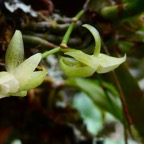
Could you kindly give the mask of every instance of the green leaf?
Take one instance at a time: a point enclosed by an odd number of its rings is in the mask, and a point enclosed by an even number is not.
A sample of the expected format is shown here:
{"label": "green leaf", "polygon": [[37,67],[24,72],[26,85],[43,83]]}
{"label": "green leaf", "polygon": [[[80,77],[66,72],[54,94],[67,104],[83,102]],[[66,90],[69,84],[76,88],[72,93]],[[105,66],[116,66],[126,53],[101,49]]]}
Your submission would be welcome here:
{"label": "green leaf", "polygon": [[115,87],[110,83],[108,82],[102,81],[102,85],[104,88],[105,89],[109,91],[111,93],[112,93],[113,96],[119,97],[119,93]]}
{"label": "green leaf", "polygon": [[93,102],[85,93],[81,92],[79,93],[77,93],[74,98],[73,101],[72,105],[78,110],[86,125],[87,129],[91,134],[95,135],[99,132],[103,125],[103,120],[101,112],[100,112],[99,108],[96,107]]}
{"label": "green leaf", "polygon": [[144,102],[143,93],[139,87],[137,82],[132,76],[128,70],[126,66],[121,66],[120,68],[116,70],[116,73],[121,86],[124,94],[128,110],[133,123],[133,124],[139,133],[142,139],[144,140],[144,129],[143,125],[144,119]]}
{"label": "green leaf", "polygon": [[16,30],[8,46],[6,53],[5,59],[6,69],[8,72],[12,72],[17,66],[23,62],[24,58],[24,48],[23,44],[22,35],[20,31],[18,30]]}
{"label": "green leaf", "polygon": [[79,78],[74,78],[76,79],[68,79],[66,82],[66,83],[77,87],[84,92],[91,98],[94,103],[95,104],[101,109],[110,113],[116,118],[122,122],[123,120],[122,111],[121,107],[117,101],[116,97],[111,98],[112,106],[111,104],[107,98],[102,88],[93,81],[91,80]]}

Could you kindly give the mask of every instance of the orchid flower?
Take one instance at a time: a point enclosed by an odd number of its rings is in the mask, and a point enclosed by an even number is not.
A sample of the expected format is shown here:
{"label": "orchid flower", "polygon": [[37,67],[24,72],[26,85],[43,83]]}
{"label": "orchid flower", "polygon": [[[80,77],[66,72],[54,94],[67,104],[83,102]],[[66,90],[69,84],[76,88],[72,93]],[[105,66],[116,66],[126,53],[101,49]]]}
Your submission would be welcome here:
{"label": "orchid flower", "polygon": [[47,73],[45,69],[42,69],[38,71],[34,71],[38,65],[41,59],[41,53],[38,53],[32,56],[25,60],[24,59],[24,48],[23,44],[22,35],[20,31],[18,30],[16,30],[9,44],[6,52],[5,61],[5,65],[6,71],[4,72],[0,72],[0,98],[4,97],[13,96],[25,96],[27,95],[27,91],[38,86],[39,85],[44,81],[44,78]]}
{"label": "orchid flower", "polygon": [[68,48],[62,50],[66,53],[63,54],[70,56],[71,57],[65,57],[61,56],[60,59],[60,66],[66,75],[76,77],[87,77],[93,75],[95,72],[100,73],[106,73],[111,71],[118,67],[121,64],[126,60],[126,54],[125,56],[121,58],[117,58],[106,55],[107,54],[100,53],[101,43],[101,41],[100,36],[98,32],[93,26],[86,24],[84,25],[82,25],[86,28],[91,32],[94,38],[96,45],[94,49],[94,53],[91,55],[89,55],[79,50]]}

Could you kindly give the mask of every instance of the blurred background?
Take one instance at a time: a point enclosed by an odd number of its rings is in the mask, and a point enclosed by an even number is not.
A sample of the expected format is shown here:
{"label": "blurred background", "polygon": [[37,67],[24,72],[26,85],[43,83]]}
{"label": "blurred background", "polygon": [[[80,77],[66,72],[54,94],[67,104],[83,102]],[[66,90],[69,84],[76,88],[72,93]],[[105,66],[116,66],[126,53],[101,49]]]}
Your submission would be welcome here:
{"label": "blurred background", "polygon": [[0,70],[5,71],[5,53],[8,45],[16,29],[22,30],[23,38],[26,58],[38,52],[42,53],[48,50],[54,49],[58,45],[60,45],[61,41],[73,18],[80,10],[84,9],[85,13],[76,23],[67,46],[84,51],[85,53],[92,54],[94,49],[94,40],[90,33],[82,27],[82,24],[90,24],[96,28],[99,32],[102,40],[102,45],[101,52],[116,57],[121,57],[125,54],[128,56],[126,62],[116,70],[107,74],[95,74],[88,78],[75,78],[67,77],[61,70],[59,66],[58,54],[51,55],[41,61],[40,65],[46,67],[48,72],[44,82],[38,87],[29,91],[27,97],[9,97],[0,99],[0,144],[138,144],[143,143],[144,137],[144,128],[143,124],[144,120],[144,57],[144,1],[142,0],[89,0],[4,0],[0,0]]}

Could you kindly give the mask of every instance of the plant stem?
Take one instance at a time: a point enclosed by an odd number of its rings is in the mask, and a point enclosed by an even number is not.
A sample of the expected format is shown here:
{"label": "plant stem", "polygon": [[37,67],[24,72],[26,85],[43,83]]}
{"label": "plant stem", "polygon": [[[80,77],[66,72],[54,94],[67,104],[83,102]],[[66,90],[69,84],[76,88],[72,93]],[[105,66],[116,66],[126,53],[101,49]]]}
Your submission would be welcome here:
{"label": "plant stem", "polygon": [[43,59],[52,54],[56,53],[60,51],[60,47],[57,47],[53,49],[45,52],[42,54],[42,59]]}
{"label": "plant stem", "polygon": [[70,25],[65,34],[61,43],[61,45],[67,45],[69,38],[75,25],[75,24],[79,18],[83,15],[85,11],[83,10],[81,10],[73,19],[73,21]]}
{"label": "plant stem", "polygon": [[42,59],[43,59],[52,54],[59,52],[61,49],[62,48],[64,48],[64,46],[67,47],[67,44],[69,40],[69,38],[71,34],[77,20],[83,15],[85,11],[83,10],[82,10],[74,17],[72,22],[68,28],[64,36],[60,45],[60,47],[57,47],[51,50],[47,51],[42,54]]}

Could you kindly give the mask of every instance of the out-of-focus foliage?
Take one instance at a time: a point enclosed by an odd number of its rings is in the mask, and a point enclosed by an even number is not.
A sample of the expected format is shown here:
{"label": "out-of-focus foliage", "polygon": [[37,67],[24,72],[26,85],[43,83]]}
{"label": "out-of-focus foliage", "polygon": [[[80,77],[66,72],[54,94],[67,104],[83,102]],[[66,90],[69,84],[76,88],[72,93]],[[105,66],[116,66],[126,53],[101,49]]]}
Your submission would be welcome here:
{"label": "out-of-focus foliage", "polygon": [[86,125],[87,130],[93,135],[95,135],[102,129],[103,121],[103,117],[100,111],[93,102],[86,94],[81,92],[82,93],[77,93],[74,97],[73,102],[73,106],[80,112],[82,119],[83,117],[84,122]]}
{"label": "out-of-focus foliage", "polygon": [[[110,91],[106,88],[103,90],[101,87],[96,81],[83,79],[70,79],[66,82],[70,85],[72,85],[77,87],[87,94],[90,97],[94,103],[96,105],[103,111],[107,111],[113,115],[115,116],[113,117],[115,117],[122,122],[123,121],[122,110],[121,110],[119,101],[117,96],[116,95],[112,95],[111,91]],[[107,93],[105,93],[106,91],[107,89]]]}

